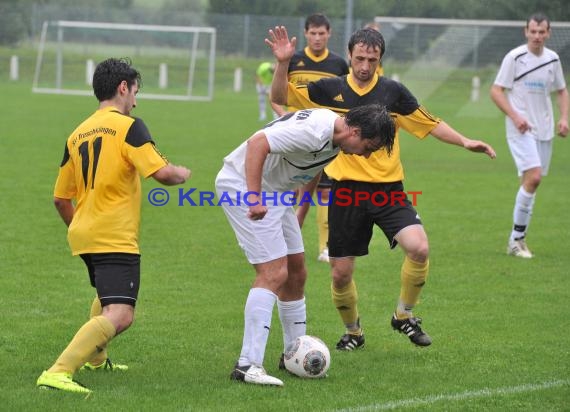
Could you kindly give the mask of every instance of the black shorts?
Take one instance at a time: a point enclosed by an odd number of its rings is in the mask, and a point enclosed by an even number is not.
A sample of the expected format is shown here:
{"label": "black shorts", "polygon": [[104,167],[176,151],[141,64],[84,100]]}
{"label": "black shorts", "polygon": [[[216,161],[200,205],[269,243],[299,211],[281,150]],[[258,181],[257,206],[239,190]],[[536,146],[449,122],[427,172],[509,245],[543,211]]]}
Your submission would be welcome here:
{"label": "black shorts", "polygon": [[364,256],[368,254],[368,247],[372,236],[374,224],[378,225],[388,239],[391,248],[395,248],[397,241],[393,238],[400,230],[408,226],[422,223],[418,215],[404,191],[402,182],[386,183],[371,183],[352,181],[333,181],[328,219],[329,229],[329,235],[328,244],[330,257]]}
{"label": "black shorts", "polygon": [[140,255],[136,254],[122,253],[97,253],[93,254],[80,254],[88,269],[91,285],[96,288],[102,306],[119,303],[132,305],[134,307],[137,299],[140,282]]}
{"label": "black shorts", "polygon": [[321,176],[318,183],[317,188],[322,189],[329,189],[332,187],[332,183],[333,183],[332,179],[328,177],[324,170],[321,172]]}

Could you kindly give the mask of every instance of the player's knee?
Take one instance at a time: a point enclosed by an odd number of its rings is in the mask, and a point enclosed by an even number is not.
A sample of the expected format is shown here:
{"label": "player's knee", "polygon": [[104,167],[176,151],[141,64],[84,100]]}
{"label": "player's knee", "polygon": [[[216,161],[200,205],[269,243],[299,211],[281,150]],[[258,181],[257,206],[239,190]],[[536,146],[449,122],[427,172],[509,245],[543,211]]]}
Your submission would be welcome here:
{"label": "player's knee", "polygon": [[427,261],[429,254],[429,245],[427,240],[422,240],[417,243],[413,249],[408,250],[407,254],[410,259],[416,262],[422,263]]}
{"label": "player's knee", "polygon": [[332,283],[335,288],[340,289],[346,287],[352,280],[352,271],[341,268],[333,268],[332,273]]}
{"label": "player's knee", "polygon": [[536,173],[532,175],[531,175],[528,180],[528,188],[527,192],[534,193],[540,184],[541,182],[542,177],[540,173]]}
{"label": "player's knee", "polygon": [[131,326],[134,321],[134,311],[129,311],[131,312],[127,312],[121,313],[120,317],[117,320],[117,326],[116,324],[117,334],[118,334],[125,331],[126,330]]}
{"label": "player's knee", "polygon": [[103,308],[103,315],[108,318],[115,328],[117,335],[124,331],[130,327],[134,321],[134,309],[131,305],[123,304],[111,304]]}

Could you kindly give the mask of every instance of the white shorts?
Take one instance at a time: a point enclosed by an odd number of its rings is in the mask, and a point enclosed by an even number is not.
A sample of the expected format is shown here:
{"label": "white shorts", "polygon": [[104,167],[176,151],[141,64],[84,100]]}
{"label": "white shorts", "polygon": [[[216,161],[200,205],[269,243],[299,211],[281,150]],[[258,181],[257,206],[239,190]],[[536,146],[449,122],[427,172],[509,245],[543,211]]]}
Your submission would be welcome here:
{"label": "white shorts", "polygon": [[[265,263],[288,255],[304,252],[304,248],[302,236],[298,221],[293,207],[281,205],[268,205],[269,211],[263,219],[255,221],[246,217],[249,209],[242,201],[240,205],[231,205],[227,202],[223,202],[222,207],[227,218],[235,233],[239,245],[243,249],[248,260],[252,264]],[[216,178],[216,189],[219,199],[225,191],[231,199],[236,199],[236,192],[246,193],[247,189],[243,179],[225,174],[223,168]]]}
{"label": "white shorts", "polygon": [[521,176],[526,171],[533,168],[541,167],[541,173],[544,177],[548,174],[552,153],[553,139],[549,140],[536,140],[529,132],[512,137],[507,137],[508,145],[516,165],[518,171],[518,175]]}

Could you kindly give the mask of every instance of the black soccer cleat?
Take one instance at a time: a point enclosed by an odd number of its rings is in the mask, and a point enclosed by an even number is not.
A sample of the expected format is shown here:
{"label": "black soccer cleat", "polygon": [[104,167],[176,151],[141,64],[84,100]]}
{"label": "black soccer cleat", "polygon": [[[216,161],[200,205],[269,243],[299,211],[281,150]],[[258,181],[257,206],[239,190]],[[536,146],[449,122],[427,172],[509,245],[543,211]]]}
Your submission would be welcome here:
{"label": "black soccer cleat", "polygon": [[420,325],[422,321],[421,318],[414,317],[406,319],[398,320],[395,314],[394,314],[391,320],[391,325],[393,329],[408,336],[411,342],[418,346],[425,347],[431,345],[432,341],[429,335],[422,331]]}
{"label": "black soccer cleat", "polygon": [[356,349],[363,348],[365,343],[364,333],[362,335],[344,334],[336,345],[336,349],[342,351],[352,351]]}

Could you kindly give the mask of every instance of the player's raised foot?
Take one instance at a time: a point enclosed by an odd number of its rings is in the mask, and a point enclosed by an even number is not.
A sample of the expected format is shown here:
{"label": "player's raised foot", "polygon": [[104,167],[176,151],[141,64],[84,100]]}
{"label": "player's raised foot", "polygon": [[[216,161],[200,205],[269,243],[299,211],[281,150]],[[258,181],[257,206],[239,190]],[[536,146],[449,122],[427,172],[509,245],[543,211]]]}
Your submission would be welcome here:
{"label": "player's raised foot", "polygon": [[408,336],[411,342],[418,346],[422,346],[423,347],[431,345],[432,339],[421,329],[420,325],[422,321],[420,318],[412,317],[413,318],[401,319],[402,320],[397,319],[396,314],[394,314],[391,320],[391,325],[393,329]]}
{"label": "player's raised foot", "polygon": [[124,371],[128,370],[128,366],[123,364],[119,364],[113,363],[108,357],[104,362],[99,365],[93,365],[88,362],[83,365],[80,370],[97,371]]}
{"label": "player's raised foot", "polygon": [[344,334],[336,345],[336,350],[347,351],[352,351],[356,349],[363,348],[365,343],[364,333],[360,335],[348,334]]}
{"label": "player's raised foot", "polygon": [[240,366],[236,364],[234,369],[230,375],[230,379],[242,382],[256,384],[261,385],[282,386],[284,385],[282,381],[278,379],[267,374],[263,367],[252,365]]}
{"label": "player's raised foot", "polygon": [[508,243],[507,250],[507,254],[512,256],[524,258],[532,258],[533,255],[527,246],[524,237],[517,239],[510,239]]}
{"label": "player's raised foot", "polygon": [[278,369],[281,370],[286,370],[285,362],[284,355],[285,357],[284,353],[282,353],[279,360]]}
{"label": "player's raised foot", "polygon": [[77,393],[88,394],[92,392],[92,391],[76,381],[72,380],[72,374],[64,372],[52,372],[44,371],[37,380],[36,385],[42,389],[54,389]]}
{"label": "player's raised foot", "polygon": [[327,264],[330,260],[329,257],[329,252],[328,248],[326,248],[322,250],[317,259],[321,262],[326,262]]}

